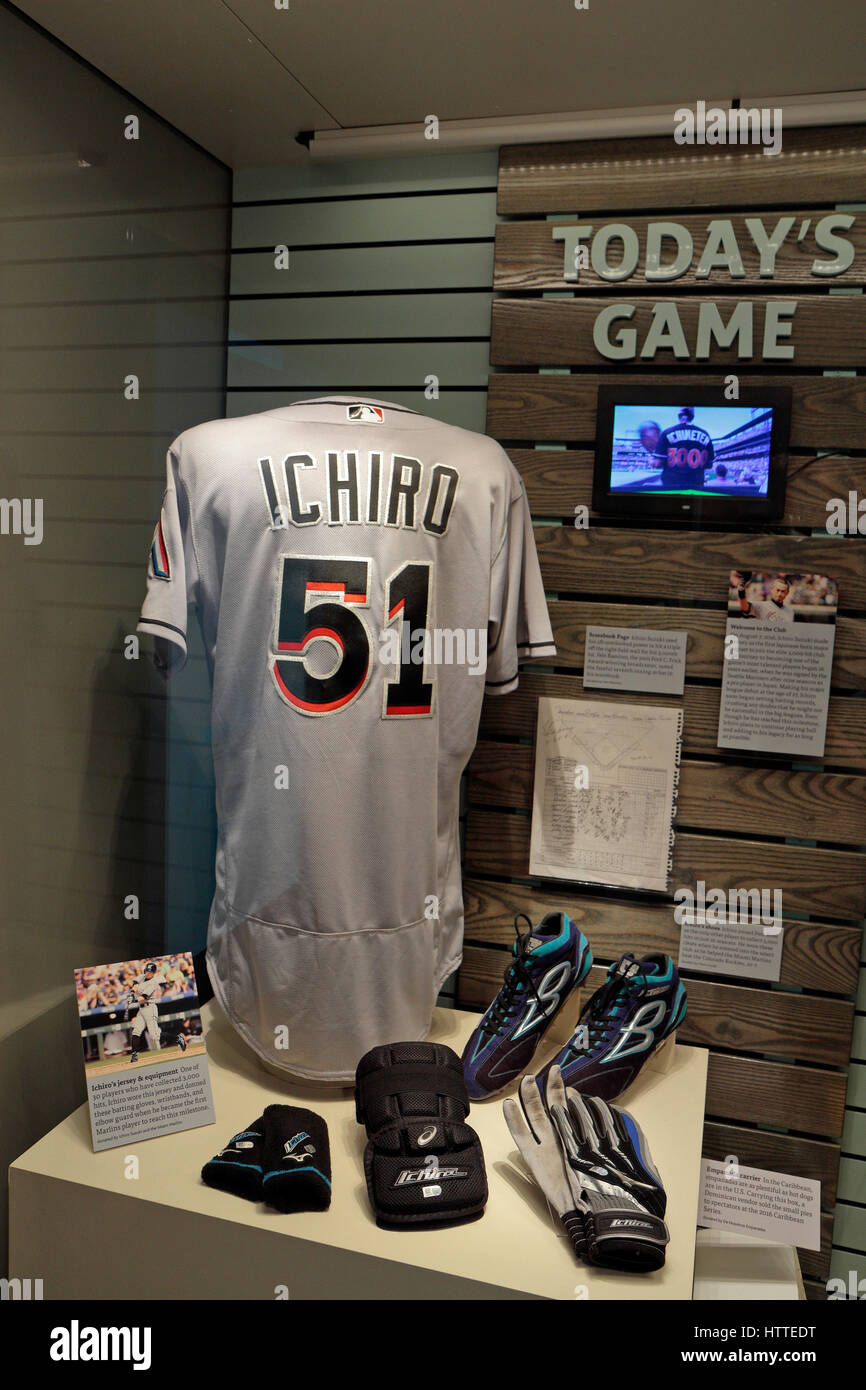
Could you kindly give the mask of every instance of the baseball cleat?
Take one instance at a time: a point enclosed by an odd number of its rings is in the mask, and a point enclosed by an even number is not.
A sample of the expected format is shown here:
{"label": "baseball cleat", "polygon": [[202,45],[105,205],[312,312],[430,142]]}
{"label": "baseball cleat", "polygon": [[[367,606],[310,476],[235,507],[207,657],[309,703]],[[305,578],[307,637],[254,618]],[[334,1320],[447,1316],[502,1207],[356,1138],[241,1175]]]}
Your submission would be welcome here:
{"label": "baseball cleat", "polygon": [[618,963],[609,967],[606,982],[592,995],[582,1011],[575,1032],[557,1056],[542,1071],[536,1079],[543,1096],[550,1066],[558,1065],[565,1085],[585,1096],[596,1096],[608,1101],[615,1099],[634,1081],[653,1052],[671,1038],[686,1014],[686,992],[671,957],[656,953],[639,960],[627,953]]}
{"label": "baseball cleat", "polygon": [[138,1061],[139,1057],[138,1052],[132,1051],[130,1058],[130,1063],[134,1063]]}
{"label": "baseball cleat", "polygon": [[[483,1099],[502,1089],[528,1069],[539,1042],[570,994],[586,976],[592,963],[591,949],[584,935],[564,912],[550,912],[534,929],[529,918],[520,913],[515,919],[516,940],[512,948],[513,960],[507,969],[501,989],[467,1042],[462,1058],[468,1093],[473,1099]],[[522,917],[529,930],[521,934],[519,923]]]}
{"label": "baseball cleat", "polygon": [[178,1036],[178,1045],[183,1053],[186,1051],[187,1043],[185,1038],[182,1034]]}

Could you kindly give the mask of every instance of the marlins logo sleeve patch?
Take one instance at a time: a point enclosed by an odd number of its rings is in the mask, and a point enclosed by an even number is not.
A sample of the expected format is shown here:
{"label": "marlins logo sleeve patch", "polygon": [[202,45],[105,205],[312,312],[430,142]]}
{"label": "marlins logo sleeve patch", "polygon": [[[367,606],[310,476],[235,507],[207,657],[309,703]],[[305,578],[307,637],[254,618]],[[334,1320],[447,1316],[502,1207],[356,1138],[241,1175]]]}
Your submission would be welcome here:
{"label": "marlins logo sleeve patch", "polygon": [[166,486],[159,517],[153,536],[147,565],[147,591],[137,629],[160,639],[163,662],[170,667],[181,667],[187,659],[186,639],[188,606],[198,601],[199,585],[187,496],[179,474],[179,440],[168,451]]}
{"label": "marlins logo sleeve patch", "polygon": [[170,564],[163,526],[162,516],[155,529],[151,548],[150,565],[150,576],[167,581],[171,579],[171,573]]}
{"label": "marlins logo sleeve patch", "polygon": [[463,927],[458,830],[459,779],[475,744],[483,696],[513,690],[521,660],[555,654],[525,491],[512,463],[497,442],[392,403],[341,396],[321,398],[239,418],[206,422],[181,433],[168,450],[165,495],[151,549],[139,630],[160,639],[175,666],[187,659],[187,609],[195,607],[213,679],[211,722],[218,812],[215,890],[208,927],[208,967],[217,997],[240,1034],[268,1064],[299,1077],[348,1082],[363,1053],[392,1039],[424,1037],[441,983],[460,964]]}

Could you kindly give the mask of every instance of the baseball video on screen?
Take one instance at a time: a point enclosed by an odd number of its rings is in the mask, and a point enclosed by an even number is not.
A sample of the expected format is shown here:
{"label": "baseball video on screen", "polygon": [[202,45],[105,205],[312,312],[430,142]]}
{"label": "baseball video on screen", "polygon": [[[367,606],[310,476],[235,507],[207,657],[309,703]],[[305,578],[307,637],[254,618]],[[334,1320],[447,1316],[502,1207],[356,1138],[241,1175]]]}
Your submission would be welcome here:
{"label": "baseball video on screen", "polygon": [[748,398],[730,402],[718,400],[722,393],[666,388],[632,390],[630,397],[620,390],[600,388],[594,500],[596,510],[632,512],[650,511],[675,516],[698,512],[723,519],[765,518],[781,514],[784,497],[784,458],[781,451],[787,445],[789,404],[786,392],[749,390]]}

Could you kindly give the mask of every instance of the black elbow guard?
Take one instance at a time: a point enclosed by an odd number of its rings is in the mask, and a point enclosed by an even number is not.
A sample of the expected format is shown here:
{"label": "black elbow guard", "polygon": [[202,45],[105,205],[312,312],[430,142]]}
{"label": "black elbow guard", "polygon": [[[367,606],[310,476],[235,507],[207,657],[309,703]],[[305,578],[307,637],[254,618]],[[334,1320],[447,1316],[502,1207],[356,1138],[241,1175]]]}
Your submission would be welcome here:
{"label": "black elbow guard", "polygon": [[483,1213],[488,1191],[483,1155],[478,1135],[464,1122],[470,1108],[462,1066],[456,1054],[444,1044],[421,1042],[391,1044],[374,1048],[363,1057],[357,1067],[355,1097],[357,1120],[366,1127],[368,1139],[363,1162],[369,1198],[379,1226],[440,1225],[470,1220]]}

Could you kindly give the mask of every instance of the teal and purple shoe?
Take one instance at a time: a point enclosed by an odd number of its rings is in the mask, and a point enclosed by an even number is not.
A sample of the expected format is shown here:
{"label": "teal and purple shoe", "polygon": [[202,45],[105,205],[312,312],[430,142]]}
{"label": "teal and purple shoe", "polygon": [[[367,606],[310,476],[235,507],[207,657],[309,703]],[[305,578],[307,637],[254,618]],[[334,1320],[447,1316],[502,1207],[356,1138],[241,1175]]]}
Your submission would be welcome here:
{"label": "teal and purple shoe", "polygon": [[656,1050],[670,1040],[686,1015],[687,995],[673,960],[665,954],[652,954],[640,959],[626,953],[616,964],[609,967],[606,982],[588,999],[571,1039],[536,1078],[543,1097],[547,1072],[554,1063],[560,1067],[564,1084],[584,1095],[612,1101],[626,1090]]}
{"label": "teal and purple shoe", "polygon": [[[549,912],[534,929],[526,914],[518,914],[514,924],[517,938],[512,948],[513,960],[506,970],[503,986],[473,1032],[463,1052],[464,1073],[470,1097],[477,1100],[491,1096],[527,1071],[541,1039],[575,988],[585,979],[592,962],[591,950],[584,935],[564,912]],[[521,932],[519,924],[522,918],[529,930]]]}

